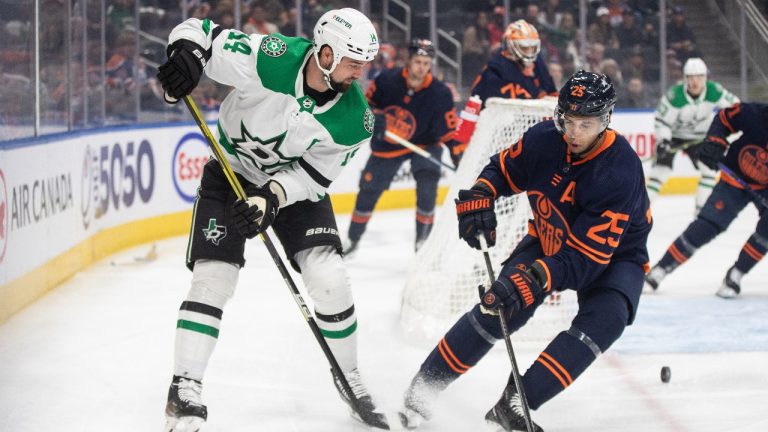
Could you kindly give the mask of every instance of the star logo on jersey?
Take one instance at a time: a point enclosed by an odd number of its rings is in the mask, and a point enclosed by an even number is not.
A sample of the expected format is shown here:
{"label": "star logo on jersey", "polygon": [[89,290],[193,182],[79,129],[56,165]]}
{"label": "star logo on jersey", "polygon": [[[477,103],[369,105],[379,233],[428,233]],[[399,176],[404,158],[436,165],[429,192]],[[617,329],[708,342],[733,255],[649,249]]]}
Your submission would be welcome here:
{"label": "star logo on jersey", "polygon": [[284,41],[274,36],[267,36],[261,44],[260,48],[265,54],[271,57],[278,57],[284,54],[287,50],[287,46]]}
{"label": "star logo on jersey", "polygon": [[215,218],[211,218],[209,221],[208,227],[202,230],[205,236],[206,241],[211,241],[214,245],[218,246],[220,241],[226,237],[227,233],[226,227],[222,225],[217,225],[217,222]]}
{"label": "star logo on jersey", "polygon": [[375,119],[373,114],[370,108],[366,108],[364,115],[363,124],[366,131],[371,134],[373,133]]}
{"label": "star logo on jersey", "polygon": [[249,162],[255,167],[265,172],[270,173],[276,172],[278,168],[291,163],[299,159],[299,157],[289,157],[282,154],[280,149],[286,137],[287,131],[273,137],[265,139],[252,135],[241,120],[241,138],[232,137],[232,142],[236,152],[241,161],[244,159]]}

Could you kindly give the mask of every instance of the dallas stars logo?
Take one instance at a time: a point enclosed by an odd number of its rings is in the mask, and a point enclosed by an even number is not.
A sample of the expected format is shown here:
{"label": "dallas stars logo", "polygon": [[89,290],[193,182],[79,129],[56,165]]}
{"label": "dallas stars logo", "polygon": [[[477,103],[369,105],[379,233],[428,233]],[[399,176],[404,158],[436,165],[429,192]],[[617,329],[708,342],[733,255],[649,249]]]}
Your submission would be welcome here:
{"label": "dallas stars logo", "polygon": [[372,134],[373,133],[374,125],[374,116],[372,112],[369,108],[366,108],[364,115],[364,127],[367,132]]}
{"label": "dallas stars logo", "polygon": [[281,153],[280,149],[286,137],[287,131],[273,137],[266,139],[262,139],[251,134],[247,129],[241,119],[241,138],[232,137],[232,142],[239,159],[251,162],[257,168],[265,172],[270,173],[277,171],[281,166],[289,164],[299,159],[299,157],[292,157],[286,156]]}
{"label": "dallas stars logo", "polygon": [[271,57],[278,57],[282,55],[286,52],[287,48],[286,44],[280,39],[274,36],[267,36],[261,44],[260,48],[265,54]]}
{"label": "dallas stars logo", "polygon": [[215,218],[209,219],[209,223],[208,227],[202,230],[205,236],[206,241],[211,241],[214,245],[218,246],[221,240],[226,237],[227,233],[226,227],[222,225],[217,225]]}

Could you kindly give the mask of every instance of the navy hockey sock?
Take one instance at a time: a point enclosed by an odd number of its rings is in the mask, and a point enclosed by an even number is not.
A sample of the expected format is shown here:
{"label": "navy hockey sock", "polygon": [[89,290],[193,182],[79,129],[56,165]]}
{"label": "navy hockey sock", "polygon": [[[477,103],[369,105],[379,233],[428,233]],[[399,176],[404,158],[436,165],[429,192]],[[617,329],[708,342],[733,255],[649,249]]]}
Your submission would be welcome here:
{"label": "navy hockey sock", "polygon": [[417,242],[425,240],[428,236],[433,226],[434,218],[434,210],[430,211],[424,211],[418,208],[417,207],[416,218],[416,240]]}
{"label": "navy hockey sock", "polygon": [[761,260],[768,250],[768,239],[765,238],[757,234],[753,234],[744,245],[735,264],[736,269],[740,271],[743,275],[747,273]]}
{"label": "navy hockey sock", "polygon": [[687,228],[669,247],[667,251],[657,265],[658,265],[669,271],[684,263],[694,254],[697,249],[710,241],[714,238],[721,232],[720,228],[711,222],[705,219],[697,218]]}
{"label": "navy hockey sock", "polygon": [[349,239],[353,241],[359,241],[365,231],[367,224],[372,216],[374,208],[383,191],[379,190],[361,189],[358,194],[352,216],[348,234]]}

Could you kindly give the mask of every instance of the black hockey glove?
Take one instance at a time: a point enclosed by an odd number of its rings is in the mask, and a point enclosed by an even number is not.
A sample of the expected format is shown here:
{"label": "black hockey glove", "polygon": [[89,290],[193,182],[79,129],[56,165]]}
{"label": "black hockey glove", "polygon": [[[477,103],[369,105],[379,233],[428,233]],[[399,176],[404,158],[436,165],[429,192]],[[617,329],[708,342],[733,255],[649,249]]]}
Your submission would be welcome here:
{"label": "black hockey glove", "polygon": [[279,200],[276,194],[272,191],[268,183],[262,187],[250,185],[246,188],[247,200],[236,200],[233,205],[233,224],[240,234],[249,239],[253,238],[257,235],[266,230],[274,221],[277,215],[279,207]]}
{"label": "black hockey glove", "polygon": [[510,273],[502,273],[487,292],[481,292],[481,309],[483,313],[497,314],[499,309],[504,308],[513,313],[526,308],[543,299],[547,292],[545,291],[547,283],[544,268],[538,263],[534,262],[531,266],[524,270],[515,266]]}
{"label": "black hockey glove", "polygon": [[706,166],[713,170],[719,170],[718,164],[724,157],[727,147],[726,145],[718,141],[711,140],[708,136],[697,149],[695,158]]}
{"label": "black hockey glove", "polygon": [[497,223],[494,208],[494,198],[491,192],[481,186],[476,186],[469,190],[460,190],[458,193],[458,199],[455,199],[456,208],[458,219],[459,236],[473,248],[477,249],[481,249],[479,241],[477,237],[480,233],[484,236],[488,247],[494,246],[496,239],[496,230]]}
{"label": "black hockey glove", "polygon": [[[180,99],[190,94],[197,85],[199,81],[209,56],[205,50],[199,45],[189,40],[181,39],[168,46],[167,50],[168,60],[163,64],[159,66],[157,77],[162,85],[166,95],[166,102],[171,103],[175,103]],[[168,99],[169,96],[174,99]]]}
{"label": "black hockey glove", "polygon": [[451,139],[445,143],[445,144],[449,151],[449,154],[454,165],[457,169],[463,155],[466,150],[468,143],[462,143],[454,139]]}
{"label": "black hockey glove", "polygon": [[373,134],[372,139],[376,141],[383,141],[385,138],[385,134],[387,126],[385,114],[381,113],[379,114],[374,114],[374,123]]}

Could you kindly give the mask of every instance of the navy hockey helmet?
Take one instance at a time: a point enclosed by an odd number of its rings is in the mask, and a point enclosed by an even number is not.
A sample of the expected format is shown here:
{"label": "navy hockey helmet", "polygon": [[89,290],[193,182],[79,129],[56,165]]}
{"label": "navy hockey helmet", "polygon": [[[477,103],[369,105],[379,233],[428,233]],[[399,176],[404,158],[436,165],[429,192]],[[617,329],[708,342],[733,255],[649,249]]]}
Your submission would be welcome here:
{"label": "navy hockey helmet", "polygon": [[416,38],[411,41],[408,47],[409,58],[411,56],[418,55],[427,56],[433,59],[436,55],[434,46],[431,41],[427,39]]}
{"label": "navy hockey helmet", "polygon": [[564,115],[569,114],[591,117],[600,117],[604,130],[608,126],[617,98],[614,87],[607,75],[579,70],[566,82],[559,92],[558,103],[555,109],[555,124],[560,132],[564,134]]}

